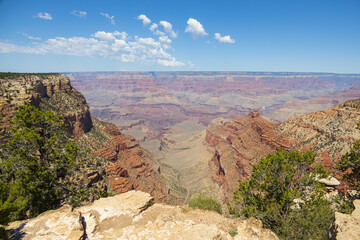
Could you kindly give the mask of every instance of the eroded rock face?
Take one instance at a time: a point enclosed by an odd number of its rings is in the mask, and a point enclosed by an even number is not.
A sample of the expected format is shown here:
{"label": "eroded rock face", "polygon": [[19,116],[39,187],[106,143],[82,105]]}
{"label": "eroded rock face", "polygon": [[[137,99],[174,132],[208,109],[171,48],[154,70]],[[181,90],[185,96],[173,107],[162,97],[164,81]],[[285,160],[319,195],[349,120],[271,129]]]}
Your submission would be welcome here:
{"label": "eroded rock face", "polygon": [[[32,239],[50,239],[54,240],[61,239],[78,240],[86,237],[88,239],[192,239],[197,240],[209,239],[254,239],[273,240],[278,239],[274,233],[267,229],[263,229],[260,221],[253,219],[244,220],[236,219],[228,219],[214,212],[199,210],[193,210],[187,207],[178,207],[159,204],[153,204],[153,199],[149,194],[138,191],[131,191],[113,197],[97,200],[93,204],[75,209],[71,211],[70,207],[64,207],[59,209],[46,212],[35,218],[20,222],[11,223],[8,228],[11,230],[11,239],[21,235],[23,240]],[[229,230],[237,230],[238,234],[233,238],[229,234]]]}
{"label": "eroded rock face", "polygon": [[329,233],[329,238],[332,240],[356,240],[360,239],[360,200],[355,200],[354,203],[355,209],[350,215],[348,214],[344,214],[337,212],[335,214],[335,220],[333,224]]}
{"label": "eroded rock face", "polygon": [[[360,131],[355,128],[360,121],[360,108],[359,99],[357,100],[349,101],[342,105],[337,105],[329,109],[313,113],[310,113],[300,117],[292,118],[276,126],[274,129],[277,133],[281,134],[289,138],[293,139],[294,143],[295,149],[302,151],[312,150],[317,153],[317,163],[323,165],[327,171],[331,172],[331,175],[338,179],[342,178],[342,174],[335,170],[336,163],[341,160],[341,156],[349,152],[352,145],[356,140],[360,139]],[[346,190],[346,184],[340,184],[337,188],[340,190]]]}
{"label": "eroded rock face", "polygon": [[49,110],[54,111],[63,116],[66,124],[68,124],[68,132],[74,136],[79,137],[90,130],[92,127],[92,120],[91,120],[89,108],[83,95],[74,89],[70,84],[69,78],[62,74],[19,74],[9,77],[0,79],[0,114],[4,117],[3,121],[6,128],[9,119],[14,115],[18,106],[28,103],[35,106],[39,107],[43,110]]}
{"label": "eroded rock face", "polygon": [[213,161],[210,162],[210,167],[213,171],[213,180],[218,183],[222,190],[224,195],[238,187],[237,180],[243,181],[249,178],[252,170],[252,165],[255,164],[262,158],[273,152],[280,147],[287,150],[295,149],[301,151],[311,150],[317,153],[316,162],[322,165],[335,177],[334,179],[325,180],[327,185],[336,186],[337,190],[344,191],[348,189],[346,183],[341,184],[335,178],[339,179],[343,178],[341,174],[335,170],[335,165],[341,158],[341,156],[348,152],[353,143],[360,138],[360,131],[356,129],[357,123],[360,122],[360,99],[347,102],[319,112],[310,113],[300,117],[289,118],[289,120],[279,124],[272,123],[260,116],[259,112],[255,110],[251,112],[245,117],[240,116],[230,120],[220,119],[214,119],[207,129],[206,142],[214,151]]}
{"label": "eroded rock face", "polygon": [[167,191],[165,185],[165,179],[156,171],[157,167],[155,163],[148,152],[141,148],[138,142],[134,138],[121,133],[115,125],[97,120],[98,119],[93,119],[94,128],[90,132],[79,139],[80,144],[90,148],[93,155],[98,156],[106,160],[106,166],[109,186],[117,193],[123,193],[132,190],[137,190],[149,193],[154,197],[156,202],[165,202],[167,198]]}
{"label": "eroded rock face", "polygon": [[214,173],[212,179],[217,182],[223,191],[223,196],[229,200],[232,196],[231,191],[237,187],[239,178],[242,181],[248,179],[252,171],[252,165],[257,163],[259,159],[274,151],[278,148],[291,149],[293,141],[277,133],[273,129],[275,125],[261,117],[258,111],[253,111],[247,117],[239,116],[231,120],[219,119],[212,121],[207,130],[205,142],[215,150],[213,159],[210,163],[210,167]]}

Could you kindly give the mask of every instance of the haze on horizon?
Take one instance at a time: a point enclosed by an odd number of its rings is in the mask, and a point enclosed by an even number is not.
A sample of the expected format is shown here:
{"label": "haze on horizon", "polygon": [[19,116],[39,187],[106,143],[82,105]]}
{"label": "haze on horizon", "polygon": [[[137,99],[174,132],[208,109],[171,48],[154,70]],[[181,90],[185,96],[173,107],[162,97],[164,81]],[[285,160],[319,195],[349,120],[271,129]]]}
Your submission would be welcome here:
{"label": "haze on horizon", "polygon": [[144,0],[126,1],[107,0],[103,1],[37,0],[0,0],[0,71],[29,72],[69,72],[92,71],[246,71],[360,73],[360,1],[356,0],[341,1],[307,0],[300,1],[276,0],[207,1],[203,0],[148,1]]}

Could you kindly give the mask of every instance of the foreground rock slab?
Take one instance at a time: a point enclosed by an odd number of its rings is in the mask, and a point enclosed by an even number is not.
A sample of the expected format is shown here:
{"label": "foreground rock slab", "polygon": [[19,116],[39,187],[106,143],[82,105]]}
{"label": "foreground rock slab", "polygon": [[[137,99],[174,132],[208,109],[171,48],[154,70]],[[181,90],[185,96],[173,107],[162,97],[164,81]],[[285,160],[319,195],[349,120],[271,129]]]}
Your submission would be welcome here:
{"label": "foreground rock slab", "polygon": [[41,214],[35,218],[29,220],[13,222],[9,224],[8,229],[11,229],[9,239],[23,239],[25,240],[30,239],[37,240],[68,239],[82,239],[84,232],[84,227],[83,229],[81,214],[76,211],[72,211],[70,206],[67,205],[63,207],[56,210],[51,210]]}
{"label": "foreground rock slab", "polygon": [[360,239],[360,200],[355,200],[354,203],[355,209],[352,213],[351,215],[347,214],[338,213],[337,211],[335,214],[335,221],[330,231],[330,239],[333,240],[356,240]]}
{"label": "foreground rock slab", "polygon": [[[242,220],[226,218],[219,214],[214,212],[199,210],[194,210],[187,207],[172,206],[161,204],[153,204],[153,199],[149,194],[138,191],[129,191],[129,192],[112,197],[101,199],[96,201],[90,205],[78,208],[72,210],[70,206],[65,206],[59,209],[46,212],[35,218],[24,221],[13,222],[8,227],[11,233],[10,239],[51,239],[55,240],[60,239],[132,239],[191,239],[195,240],[199,239],[235,239],[240,240],[245,239],[249,240],[264,239],[274,240],[278,239],[275,234],[268,230],[262,228],[261,222],[255,219]],[[231,237],[229,233],[230,230],[239,232],[236,236]]]}

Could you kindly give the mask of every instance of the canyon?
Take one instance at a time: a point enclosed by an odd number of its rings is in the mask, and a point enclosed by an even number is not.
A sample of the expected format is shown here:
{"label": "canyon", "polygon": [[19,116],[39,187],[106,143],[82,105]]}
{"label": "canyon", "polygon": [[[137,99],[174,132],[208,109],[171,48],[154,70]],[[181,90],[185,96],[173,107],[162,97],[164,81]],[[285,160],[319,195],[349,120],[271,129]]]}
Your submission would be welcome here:
{"label": "canyon", "polygon": [[[359,110],[356,104],[349,104],[348,100],[360,98],[360,74],[304,73],[232,72],[95,72],[85,73],[65,73],[77,89],[83,93],[89,103],[92,114],[101,120],[113,123],[124,133],[133,136],[143,148],[149,151],[166,181],[168,192],[177,197],[172,199],[174,204],[185,203],[194,194],[209,194],[224,202],[231,199],[232,192],[237,186],[237,181],[247,179],[251,173],[252,165],[256,163],[263,157],[280,147],[288,150],[295,149],[302,151],[311,149],[317,153],[317,160],[336,177],[342,178],[334,169],[334,165],[360,135],[354,127],[359,120]],[[342,184],[339,189],[346,190],[346,185]]]}
{"label": "canyon", "polygon": [[[115,80],[102,73],[77,73],[84,78],[75,79],[76,74],[72,73],[68,76],[61,74],[10,74],[0,77],[0,114],[3,118],[0,128],[3,134],[9,125],[8,121],[15,114],[17,106],[29,103],[44,111],[52,111],[63,116],[67,129],[66,138],[89,150],[92,156],[85,166],[80,166],[74,177],[78,183],[91,189],[95,196],[84,206],[73,209],[67,205],[55,210],[50,210],[33,219],[11,223],[7,228],[11,234],[11,239],[16,239],[20,236],[30,239],[47,237],[51,239],[107,239],[121,236],[125,238],[142,238],[149,235],[162,238],[173,236],[196,239],[213,238],[233,239],[228,232],[235,230],[239,233],[234,239],[277,239],[273,233],[261,228],[261,222],[254,219],[245,220],[224,218],[216,213],[192,210],[184,206],[174,206],[159,204],[185,205],[193,195],[210,195],[223,203],[222,209],[226,216],[226,202],[232,199],[232,191],[238,187],[238,180],[245,181],[251,176],[252,166],[262,158],[278,149],[306,151],[311,150],[317,154],[316,161],[327,169],[333,177],[328,180],[320,179],[332,192],[349,190],[347,183],[341,180],[342,175],[335,169],[335,165],[360,136],[360,131],[355,127],[360,121],[359,75],[353,75],[256,73],[236,73],[116,73]],[[335,213],[336,219],[330,232],[331,236],[336,239],[347,238],[358,224],[359,201],[355,203],[356,211],[350,216]],[[114,197],[95,200],[98,190],[118,194]],[[267,107],[259,107],[260,102],[253,102],[258,94]],[[314,95],[305,97],[312,83],[314,86]],[[292,91],[303,93],[302,97],[291,96]],[[262,87],[255,91],[251,87],[262,82]],[[233,75],[245,76],[251,80],[240,80]],[[180,81],[168,81],[169,75]],[[91,76],[101,76],[95,81]],[[59,222],[59,217],[68,220]],[[243,82],[239,86],[234,81]],[[85,94],[74,88],[73,84]],[[243,84],[245,88],[236,88]],[[276,100],[279,104],[271,105]],[[253,81],[256,77],[260,82]],[[231,100],[234,107],[230,108]],[[290,117],[283,121],[284,116]]]}

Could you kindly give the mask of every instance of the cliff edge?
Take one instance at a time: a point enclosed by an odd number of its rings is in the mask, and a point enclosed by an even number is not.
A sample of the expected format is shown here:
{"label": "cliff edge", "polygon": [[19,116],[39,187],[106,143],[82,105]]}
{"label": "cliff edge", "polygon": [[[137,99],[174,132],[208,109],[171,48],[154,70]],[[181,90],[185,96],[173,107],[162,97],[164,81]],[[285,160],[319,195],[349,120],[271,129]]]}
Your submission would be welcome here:
{"label": "cliff edge", "polygon": [[[25,240],[32,239],[70,240],[89,239],[191,239],[195,240],[214,239],[248,239],[277,240],[276,235],[269,230],[263,229],[260,221],[253,219],[243,220],[226,218],[217,213],[201,210],[193,210],[188,207],[170,206],[162,204],[153,204],[153,198],[147,193],[136,191],[131,191],[112,197],[99,199],[90,205],[73,209],[69,206],[65,206],[59,209],[48,211],[35,218],[24,221],[13,222],[6,228],[11,231],[9,239],[21,239]],[[237,233],[234,237],[230,236],[230,231],[236,231]]]}

